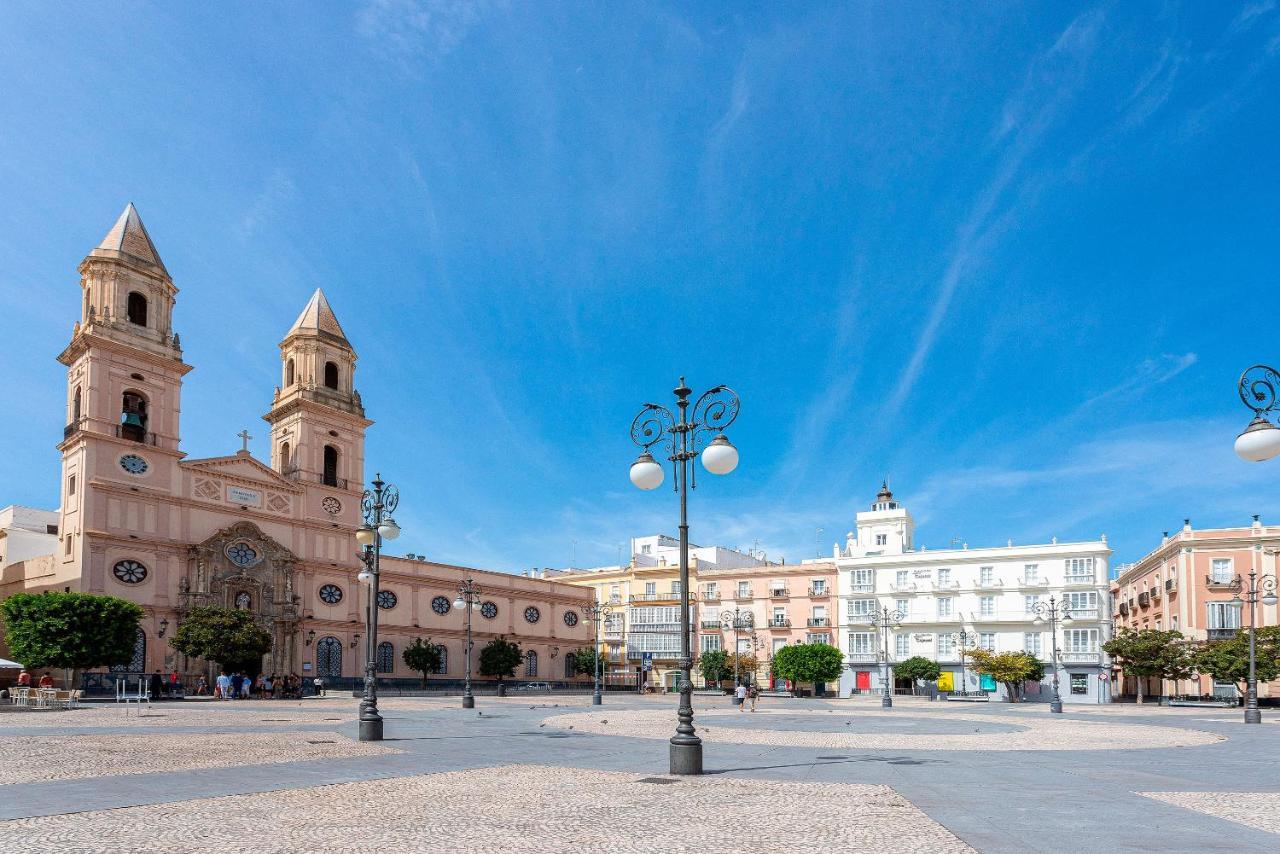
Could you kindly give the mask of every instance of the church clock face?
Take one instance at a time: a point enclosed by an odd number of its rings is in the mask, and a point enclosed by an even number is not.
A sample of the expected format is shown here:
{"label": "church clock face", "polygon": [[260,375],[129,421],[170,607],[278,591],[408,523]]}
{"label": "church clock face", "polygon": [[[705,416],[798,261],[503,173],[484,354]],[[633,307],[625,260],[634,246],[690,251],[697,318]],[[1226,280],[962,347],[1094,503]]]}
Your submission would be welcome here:
{"label": "church clock face", "polygon": [[148,470],[149,466],[145,459],[136,454],[127,454],[120,457],[119,462],[122,469],[131,474],[136,475],[142,475]]}
{"label": "church clock face", "polygon": [[328,513],[335,516],[341,512],[342,508],[342,504],[336,497],[328,496],[323,499],[321,503],[323,509]]}
{"label": "church clock face", "polygon": [[443,596],[438,596],[432,599],[431,606],[434,612],[440,615],[446,615],[450,610],[451,606],[449,600]]}
{"label": "church clock face", "polygon": [[480,611],[483,616],[488,619],[496,618],[498,611],[497,605],[491,601],[486,601],[481,606]]}
{"label": "church clock face", "polygon": [[331,605],[339,603],[343,597],[342,589],[332,584],[325,584],[320,587],[318,591],[319,598],[325,603]]}

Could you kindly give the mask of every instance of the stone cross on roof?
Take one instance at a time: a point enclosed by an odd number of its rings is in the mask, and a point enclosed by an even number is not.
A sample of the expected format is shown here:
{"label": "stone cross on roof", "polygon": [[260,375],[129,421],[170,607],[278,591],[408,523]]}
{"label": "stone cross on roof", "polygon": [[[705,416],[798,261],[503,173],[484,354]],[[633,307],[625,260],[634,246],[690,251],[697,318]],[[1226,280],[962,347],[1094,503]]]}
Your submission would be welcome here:
{"label": "stone cross on roof", "polygon": [[247,429],[243,429],[240,433],[236,434],[242,441],[242,451],[248,453],[248,443],[253,437],[248,433]]}

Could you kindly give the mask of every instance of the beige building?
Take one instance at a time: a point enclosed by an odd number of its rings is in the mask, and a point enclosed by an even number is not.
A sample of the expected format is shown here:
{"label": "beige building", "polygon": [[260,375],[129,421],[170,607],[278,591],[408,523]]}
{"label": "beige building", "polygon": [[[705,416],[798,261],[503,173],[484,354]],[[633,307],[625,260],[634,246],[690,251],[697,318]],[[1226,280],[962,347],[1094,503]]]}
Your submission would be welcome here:
{"label": "beige building", "polygon": [[[211,672],[211,665],[178,656],[166,642],[191,607],[215,605],[245,609],[273,634],[273,648],[262,664],[264,671],[324,676],[337,683],[363,675],[366,590],[355,578],[361,568],[354,533],[361,521],[365,430],[371,425],[354,382],[357,356],[323,293],[317,289],[280,343],[281,383],[270,396],[271,463],[255,460],[246,447],[224,456],[189,458],[181,446],[181,391],[188,366],[172,322],[177,290],[134,206],[129,205],[104,239],[80,264],[81,315],[59,360],[67,369],[66,426],[58,448],[62,458],[61,509],[43,533],[51,552],[6,559],[0,579],[0,599],[19,591],[72,590],[120,596],[142,604],[145,613],[133,659],[114,668],[125,673],[175,668],[190,676]],[[579,588],[556,582],[388,556],[383,563],[378,669],[389,677],[411,677],[401,661],[401,650],[417,636],[445,645],[448,661],[440,678],[460,679],[463,671],[463,615],[451,607],[460,581],[470,575],[483,589],[484,601],[472,620],[478,646],[502,634],[519,641],[529,655],[521,675],[539,679],[565,678],[564,654],[591,643],[591,633],[578,614],[587,600]],[[26,528],[11,524],[6,540],[31,539]]]}
{"label": "beige building", "polygon": [[[1111,586],[1117,628],[1176,630],[1192,640],[1201,641],[1229,638],[1250,624],[1248,606],[1239,607],[1233,604],[1237,576],[1247,587],[1249,571],[1256,571],[1259,576],[1277,574],[1276,552],[1280,549],[1280,526],[1265,526],[1256,515],[1249,526],[1195,530],[1187,519],[1181,529],[1171,536],[1166,532],[1159,546],[1136,562],[1124,567]],[[1234,684],[1216,684],[1209,675],[1176,682],[1148,679],[1143,687],[1145,696],[1192,694],[1236,697],[1240,694]],[[1258,602],[1255,613],[1259,627],[1280,625],[1276,605],[1268,606]],[[1136,679],[1117,675],[1116,692],[1127,695],[1137,694]],[[1280,681],[1258,684],[1259,698],[1280,698]]]}

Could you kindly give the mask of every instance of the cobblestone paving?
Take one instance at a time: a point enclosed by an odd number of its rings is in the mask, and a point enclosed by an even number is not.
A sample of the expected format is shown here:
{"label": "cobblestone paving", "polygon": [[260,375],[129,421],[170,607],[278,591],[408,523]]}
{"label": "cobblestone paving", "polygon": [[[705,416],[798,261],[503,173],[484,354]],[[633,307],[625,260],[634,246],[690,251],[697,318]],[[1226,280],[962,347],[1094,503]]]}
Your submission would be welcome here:
{"label": "cobblestone paving", "polygon": [[[1138,792],[1143,796],[1264,831],[1280,834],[1280,792]],[[1276,847],[1280,850],[1280,839]]]}
{"label": "cobblestone paving", "polygon": [[[676,778],[556,767],[510,765],[493,768],[454,772],[0,822],[0,851],[51,852],[98,850],[109,838],[112,850],[302,852],[326,851],[577,852],[594,849],[627,852],[780,852],[872,849],[878,852],[936,854],[973,850],[886,785],[778,782],[727,778]],[[764,817],[776,833],[737,836],[746,829],[760,828]]]}
{"label": "cobblestone paving", "polygon": [[[767,710],[755,713],[756,717],[774,715],[843,715],[850,724],[847,733],[739,728],[738,720],[753,713],[719,709],[700,712],[694,724],[707,742],[845,749],[883,749],[1015,751],[1143,749],[1198,746],[1224,741],[1223,737],[1209,732],[1175,727],[1109,723],[1016,715],[947,713],[946,720],[965,720],[979,724],[1007,724],[1019,728],[1013,732],[957,734],[869,732],[859,728],[859,719],[874,713],[850,710],[827,711]],[[545,720],[545,725],[589,733],[655,739],[669,739],[672,733],[672,716],[668,711],[638,710],[553,715]],[[734,716],[734,726],[718,726],[718,717]],[[891,713],[901,719],[911,717],[908,711]]]}
{"label": "cobblestone paving", "polygon": [[48,736],[0,739],[0,785],[83,778],[340,758],[401,752],[393,748],[353,741],[335,733],[320,732],[209,734],[151,734]]}

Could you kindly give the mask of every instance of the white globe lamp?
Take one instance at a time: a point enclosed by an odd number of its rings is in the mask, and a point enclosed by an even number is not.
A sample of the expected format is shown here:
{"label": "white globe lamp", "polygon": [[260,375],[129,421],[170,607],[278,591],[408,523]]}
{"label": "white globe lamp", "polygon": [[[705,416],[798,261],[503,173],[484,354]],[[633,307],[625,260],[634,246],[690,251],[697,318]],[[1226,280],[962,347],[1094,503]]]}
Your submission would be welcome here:
{"label": "white globe lamp", "polygon": [[378,531],[385,540],[395,540],[400,534],[401,530],[393,518],[387,516],[378,527]]}
{"label": "white globe lamp", "polygon": [[1244,461],[1259,462],[1270,459],[1280,454],[1280,428],[1258,415],[1237,438],[1235,442],[1235,451]]}
{"label": "white globe lamp", "polygon": [[664,470],[647,451],[640,455],[630,468],[630,479],[635,486],[643,490],[652,490],[661,485],[664,479]]}
{"label": "white globe lamp", "polygon": [[701,454],[703,466],[710,472],[717,475],[726,475],[736,469],[739,461],[739,455],[737,449],[732,445],[724,434],[719,434]]}

